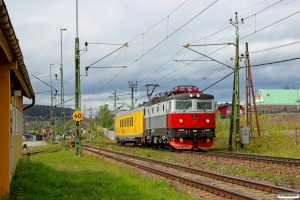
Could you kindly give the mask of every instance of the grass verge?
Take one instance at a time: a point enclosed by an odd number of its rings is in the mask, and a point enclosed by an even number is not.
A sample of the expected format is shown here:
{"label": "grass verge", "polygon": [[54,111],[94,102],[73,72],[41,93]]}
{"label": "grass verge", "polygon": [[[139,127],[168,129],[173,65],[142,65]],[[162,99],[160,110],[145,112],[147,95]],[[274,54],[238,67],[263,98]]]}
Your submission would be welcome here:
{"label": "grass verge", "polygon": [[124,165],[115,165],[96,156],[86,154],[82,157],[76,157],[72,151],[67,151],[48,154],[42,154],[30,156],[30,159],[26,158],[21,159],[17,166],[15,174],[11,183],[11,193],[2,199],[56,199],[78,199],[82,200],[89,199],[140,199],[162,199],[191,199],[187,193],[182,193],[174,190],[170,184],[160,181],[151,180],[141,176],[135,171],[128,170]]}

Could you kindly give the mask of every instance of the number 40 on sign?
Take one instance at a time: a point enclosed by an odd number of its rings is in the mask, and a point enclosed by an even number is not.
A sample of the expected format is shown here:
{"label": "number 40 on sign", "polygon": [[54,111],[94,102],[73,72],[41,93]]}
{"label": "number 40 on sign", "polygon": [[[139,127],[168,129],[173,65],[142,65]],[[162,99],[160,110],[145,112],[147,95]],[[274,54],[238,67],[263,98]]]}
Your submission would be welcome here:
{"label": "number 40 on sign", "polygon": [[83,115],[81,111],[77,111],[73,112],[72,116],[75,121],[81,121],[83,117]]}

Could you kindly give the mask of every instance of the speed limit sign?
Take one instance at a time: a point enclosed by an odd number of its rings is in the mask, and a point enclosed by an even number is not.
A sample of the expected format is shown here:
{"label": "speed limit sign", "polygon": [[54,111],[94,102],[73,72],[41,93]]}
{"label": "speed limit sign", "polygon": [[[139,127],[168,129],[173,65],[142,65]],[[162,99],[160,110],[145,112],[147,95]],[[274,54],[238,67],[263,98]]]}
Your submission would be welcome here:
{"label": "speed limit sign", "polygon": [[72,116],[75,121],[81,121],[83,117],[83,115],[81,111],[77,111],[73,112]]}

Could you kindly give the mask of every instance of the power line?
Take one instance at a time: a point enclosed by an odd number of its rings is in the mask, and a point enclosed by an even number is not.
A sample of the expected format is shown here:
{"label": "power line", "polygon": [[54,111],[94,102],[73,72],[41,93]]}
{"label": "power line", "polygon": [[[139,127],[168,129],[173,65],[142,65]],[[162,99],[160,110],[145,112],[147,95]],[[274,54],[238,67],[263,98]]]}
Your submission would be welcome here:
{"label": "power line", "polygon": [[[291,61],[295,60],[300,59],[300,57],[295,57],[297,58],[293,58],[279,61],[272,62],[260,64],[249,66],[252,67],[261,66],[275,64],[285,62]],[[212,84],[201,91],[206,91],[204,90],[208,89],[213,86],[220,82],[231,75],[232,74],[234,73],[232,72],[230,73],[216,82]],[[244,67],[240,67],[240,68],[244,68],[247,66],[242,66]]]}
{"label": "power line", "polygon": [[269,8],[283,1],[284,0],[281,0],[267,7],[252,15],[245,18],[244,20],[245,20],[258,14],[262,12],[267,10]]}
{"label": "power line", "polygon": [[248,35],[243,37],[243,38],[240,39],[240,41],[245,38],[250,36],[256,33],[269,27],[286,19],[300,12],[300,11],[298,11],[288,16],[277,21],[273,23],[258,30]]}
{"label": "power line", "polygon": [[130,42],[138,38],[143,35],[145,35],[143,34],[149,31],[154,27],[163,21],[167,18],[170,18],[168,17],[172,14],[184,4],[189,0],[187,0],[180,5],[167,16],[161,20],[151,27],[141,34],[137,36],[129,41]]}
{"label": "power line", "polygon": [[[210,37],[222,31],[227,29],[228,28],[232,26],[230,25],[217,31],[209,35],[197,40],[193,42],[188,43],[190,44],[193,44],[200,41]],[[266,10],[267,9],[273,6],[282,1],[282,0],[279,1],[269,6],[250,16],[245,18],[246,19],[247,19],[254,16],[259,13]],[[252,7],[254,7],[252,6],[250,7],[249,7],[240,11],[237,12],[239,12],[243,11]],[[255,4],[254,6],[255,6],[259,4]],[[260,4],[263,2],[259,3]],[[289,1],[288,3],[290,3]]]}
{"label": "power line", "polygon": [[300,41],[295,41],[297,42],[294,42],[282,45],[278,46],[265,49],[252,52],[249,53],[252,54],[253,54],[262,52],[275,49],[284,47],[292,45],[299,43],[300,43]]}
{"label": "power line", "polygon": [[[127,68],[137,61],[150,52],[162,43],[173,35],[185,26],[192,21],[201,14],[208,9],[219,0],[215,0],[215,1],[191,19],[176,30],[172,33],[166,38],[164,39],[149,50],[144,54],[128,65]],[[86,101],[96,94],[97,93],[112,81],[120,74],[125,70],[125,68],[120,72],[108,82],[98,90],[91,96],[84,101]]]}
{"label": "power line", "polygon": [[156,71],[160,69],[164,66],[170,61],[184,49],[182,49],[176,53],[175,56],[174,56],[171,58],[166,62],[162,65],[149,75],[140,81],[140,83],[156,72]]}

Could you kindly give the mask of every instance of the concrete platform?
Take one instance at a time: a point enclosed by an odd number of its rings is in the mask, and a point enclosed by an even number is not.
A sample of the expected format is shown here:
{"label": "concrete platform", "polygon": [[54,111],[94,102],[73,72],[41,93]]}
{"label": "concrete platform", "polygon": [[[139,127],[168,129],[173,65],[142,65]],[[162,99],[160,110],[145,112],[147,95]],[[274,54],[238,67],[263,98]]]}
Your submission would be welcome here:
{"label": "concrete platform", "polygon": [[42,141],[24,141],[23,140],[22,145],[26,144],[28,147],[31,146],[45,146],[48,144],[46,142]]}

